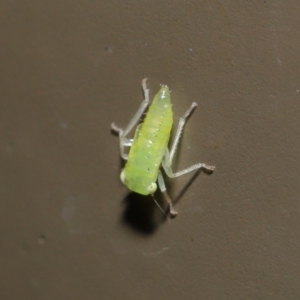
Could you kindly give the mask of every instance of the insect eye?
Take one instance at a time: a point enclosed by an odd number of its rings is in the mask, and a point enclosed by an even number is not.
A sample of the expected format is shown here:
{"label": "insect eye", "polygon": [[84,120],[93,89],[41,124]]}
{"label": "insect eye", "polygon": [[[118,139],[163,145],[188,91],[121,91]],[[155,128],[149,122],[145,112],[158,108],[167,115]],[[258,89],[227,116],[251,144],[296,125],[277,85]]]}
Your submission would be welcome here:
{"label": "insect eye", "polygon": [[120,175],[120,178],[123,184],[125,184],[125,180],[126,180],[124,169],[123,169]]}
{"label": "insect eye", "polygon": [[152,183],[147,187],[147,191],[152,194],[156,191],[157,187],[157,184],[154,182]]}

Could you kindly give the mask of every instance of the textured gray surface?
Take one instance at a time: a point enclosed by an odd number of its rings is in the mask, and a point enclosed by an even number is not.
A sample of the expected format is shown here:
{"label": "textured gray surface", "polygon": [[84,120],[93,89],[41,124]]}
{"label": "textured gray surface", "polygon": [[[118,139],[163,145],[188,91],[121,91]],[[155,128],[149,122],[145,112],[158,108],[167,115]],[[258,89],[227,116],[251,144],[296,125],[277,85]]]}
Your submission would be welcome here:
{"label": "textured gray surface", "polygon": [[[0,109],[1,163],[0,174],[0,300],[17,299],[295,299],[300,299],[300,187],[299,180],[300,116],[299,1],[253,1],[247,4],[235,1],[131,1],[127,4],[117,1],[4,1],[0,2],[0,78],[1,92]],[[176,206],[180,216],[170,222],[160,222],[160,214],[150,199],[130,196],[119,181],[120,164],[117,138],[112,135],[108,126],[115,120],[121,127],[126,124],[142,100],[140,81],[147,76],[153,95],[162,82],[171,87],[176,121],[193,100],[200,104],[187,126],[180,149],[177,167],[179,169],[199,161],[217,165],[216,172],[211,176],[201,173],[187,189]],[[171,194],[175,199],[190,180],[187,176],[170,182]]]}

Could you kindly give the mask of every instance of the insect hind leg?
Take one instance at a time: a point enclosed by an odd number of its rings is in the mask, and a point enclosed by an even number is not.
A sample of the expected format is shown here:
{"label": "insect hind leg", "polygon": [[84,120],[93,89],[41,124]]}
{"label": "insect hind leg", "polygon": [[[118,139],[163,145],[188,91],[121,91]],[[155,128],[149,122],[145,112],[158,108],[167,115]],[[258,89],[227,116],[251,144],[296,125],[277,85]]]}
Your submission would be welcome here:
{"label": "insect hind leg", "polygon": [[180,138],[181,135],[183,131],[184,126],[186,122],[186,121],[192,113],[196,108],[197,107],[197,103],[195,102],[193,102],[189,108],[185,113],[180,119],[178,125],[173,143],[171,147],[169,159],[171,162],[169,163],[172,163],[173,158],[177,148]]}
{"label": "insect hind leg", "polygon": [[211,166],[204,163],[201,163],[195,164],[185,169],[178,172],[174,173],[172,169],[172,163],[174,155],[176,152],[179,141],[185,125],[188,118],[197,106],[197,105],[194,101],[192,104],[183,116],[183,117],[180,118],[173,144],[172,144],[170,152],[167,148],[162,162],[162,165],[167,175],[171,178],[178,177],[185,174],[193,171],[199,169],[204,169],[207,171],[212,172],[215,168],[215,166]]}
{"label": "insect hind leg", "polygon": [[111,125],[111,129],[118,134],[119,138],[120,146],[120,154],[123,159],[126,160],[128,159],[128,154],[126,154],[124,148],[126,147],[130,147],[132,144],[133,140],[131,139],[126,138],[129,133],[133,128],[139,121],[150,102],[149,95],[149,90],[146,83],[147,82],[147,78],[146,78],[142,80],[142,87],[144,94],[144,99],[136,113],[134,115],[125,129],[123,129],[117,126],[113,123]]}

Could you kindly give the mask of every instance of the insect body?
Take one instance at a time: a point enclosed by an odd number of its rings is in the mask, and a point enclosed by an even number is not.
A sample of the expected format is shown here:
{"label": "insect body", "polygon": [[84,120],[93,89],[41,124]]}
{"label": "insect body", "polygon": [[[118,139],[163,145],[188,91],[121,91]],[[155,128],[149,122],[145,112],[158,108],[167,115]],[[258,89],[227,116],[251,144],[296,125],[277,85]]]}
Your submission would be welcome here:
{"label": "insect body", "polygon": [[173,121],[173,116],[170,99],[170,93],[167,86],[162,86],[159,92],[155,97],[148,111],[143,123],[137,129],[133,140],[134,140],[129,153],[128,160],[121,174],[121,178],[124,184],[131,190],[143,195],[149,195],[156,191],[156,184],[159,168],[161,164],[169,139]]}
{"label": "insect body", "polygon": [[[149,91],[146,85],[146,78],[142,82],[145,98],[137,112],[124,130],[112,123],[112,129],[118,133],[120,141],[120,152],[123,159],[127,161],[125,167],[122,171],[120,176],[123,183],[131,190],[137,193],[144,195],[154,194],[157,188],[157,182],[160,189],[164,194],[168,202],[171,216],[176,217],[177,213],[173,208],[172,202],[166,192],[166,187],[160,169],[161,165],[169,177],[174,178],[190,172],[194,170],[202,168],[212,172],[215,167],[200,163],[194,165],[177,173],[173,173],[171,166],[174,155],[186,120],[197,105],[194,101],[191,106],[180,120],[178,126],[173,143],[169,152],[168,145],[173,122],[173,115],[169,89],[167,85],[163,85],[150,106],[143,123],[138,125],[133,139],[128,139],[127,135],[140,120],[144,112],[150,103],[149,96]],[[124,152],[124,147],[131,147],[128,155]]]}

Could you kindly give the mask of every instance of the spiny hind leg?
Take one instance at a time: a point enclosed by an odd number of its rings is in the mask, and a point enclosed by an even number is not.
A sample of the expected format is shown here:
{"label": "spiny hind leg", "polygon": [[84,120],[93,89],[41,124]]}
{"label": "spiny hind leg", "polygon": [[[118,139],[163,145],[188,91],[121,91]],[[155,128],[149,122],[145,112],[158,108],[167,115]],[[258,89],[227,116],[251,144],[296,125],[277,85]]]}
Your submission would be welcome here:
{"label": "spiny hind leg", "polygon": [[171,148],[169,157],[170,163],[171,164],[175,153],[180,139],[180,137],[183,131],[186,121],[191,114],[196,108],[197,107],[197,103],[195,102],[193,102],[189,108],[185,113],[180,119],[178,124],[174,140],[172,145]]}
{"label": "spiny hind leg", "polygon": [[188,118],[197,106],[197,105],[194,101],[192,104],[182,117],[180,118],[175,136],[173,144],[172,144],[170,152],[167,148],[162,162],[162,164],[164,169],[167,175],[172,178],[180,176],[198,169],[204,169],[211,172],[216,168],[214,166],[206,165],[205,163],[201,163],[195,164],[181,171],[174,173],[171,166],[172,166],[172,162],[177,149],[178,144],[185,125]]}
{"label": "spiny hind leg", "polygon": [[174,210],[172,201],[167,192],[166,189],[165,183],[162,174],[160,170],[158,173],[158,185],[165,198],[168,203],[169,207],[170,214],[174,219],[178,213]]}
{"label": "spiny hind leg", "polygon": [[146,83],[147,82],[147,78],[146,78],[142,80],[142,86],[144,94],[144,99],[136,113],[134,115],[125,129],[123,129],[117,126],[113,123],[111,125],[111,129],[118,134],[120,143],[120,154],[123,159],[126,160],[128,159],[128,154],[126,154],[124,149],[125,147],[129,147],[133,144],[133,139],[127,139],[126,137],[128,134],[139,121],[150,102],[149,95],[149,90]]}
{"label": "spiny hind leg", "polygon": [[168,176],[168,177],[173,178],[178,177],[191,172],[195,170],[201,169],[205,169],[208,172],[213,172],[215,168],[215,166],[208,165],[204,163],[198,163],[191,166],[175,173],[174,173],[170,164],[170,161],[163,161],[162,164],[164,170]]}

